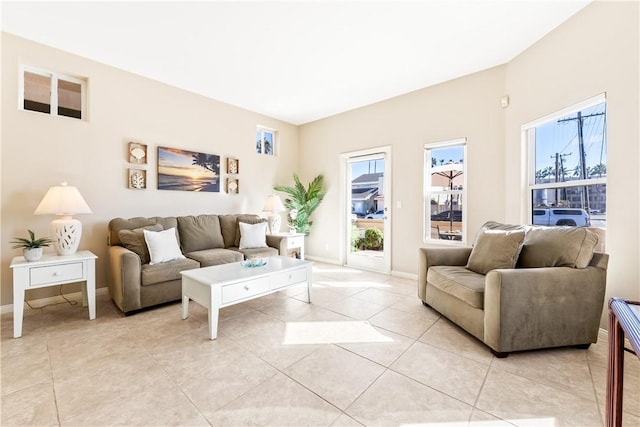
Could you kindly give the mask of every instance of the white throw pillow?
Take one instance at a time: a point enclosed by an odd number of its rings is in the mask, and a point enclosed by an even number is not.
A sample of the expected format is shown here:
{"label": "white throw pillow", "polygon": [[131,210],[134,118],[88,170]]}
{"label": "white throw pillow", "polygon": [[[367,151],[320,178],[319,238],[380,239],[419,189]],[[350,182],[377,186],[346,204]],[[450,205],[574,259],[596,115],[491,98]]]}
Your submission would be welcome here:
{"label": "white throw pillow", "polygon": [[241,237],[240,238],[239,249],[262,248],[267,247],[266,240],[267,223],[263,222],[255,224],[250,224],[242,222],[239,222],[240,232]]}
{"label": "white throw pillow", "polygon": [[157,232],[146,230],[143,231],[145,240],[146,241],[150,256],[150,265],[171,261],[184,258],[177,242],[175,228],[171,228],[166,230]]}

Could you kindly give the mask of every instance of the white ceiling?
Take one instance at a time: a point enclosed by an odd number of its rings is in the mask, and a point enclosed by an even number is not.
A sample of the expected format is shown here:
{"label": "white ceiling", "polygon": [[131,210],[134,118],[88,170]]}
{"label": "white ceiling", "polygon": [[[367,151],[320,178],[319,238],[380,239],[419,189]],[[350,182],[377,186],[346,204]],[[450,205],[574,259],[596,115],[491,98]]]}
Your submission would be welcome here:
{"label": "white ceiling", "polygon": [[585,6],[591,0],[507,0],[353,1],[280,1],[116,2],[2,2],[2,30],[218,100],[295,124],[302,124],[505,63],[509,61]]}

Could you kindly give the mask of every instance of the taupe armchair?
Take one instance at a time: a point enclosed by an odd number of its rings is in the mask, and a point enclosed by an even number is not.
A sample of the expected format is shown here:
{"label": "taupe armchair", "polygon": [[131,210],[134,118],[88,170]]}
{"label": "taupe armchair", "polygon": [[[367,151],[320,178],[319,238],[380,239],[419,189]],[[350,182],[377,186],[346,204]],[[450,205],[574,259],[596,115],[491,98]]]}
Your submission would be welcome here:
{"label": "taupe armchair", "polygon": [[[608,254],[592,252],[598,237],[583,228],[555,227],[529,227],[519,226],[522,231],[520,250],[503,258],[514,264],[509,268],[490,268],[483,257],[501,252],[502,248],[494,241],[477,240],[474,248],[419,248],[420,263],[418,293],[422,301],[486,344],[497,357],[506,357],[509,352],[561,346],[575,346],[586,349],[597,340],[600,320],[604,302]],[[519,227],[487,222],[483,229],[497,231],[503,226],[512,231]]]}

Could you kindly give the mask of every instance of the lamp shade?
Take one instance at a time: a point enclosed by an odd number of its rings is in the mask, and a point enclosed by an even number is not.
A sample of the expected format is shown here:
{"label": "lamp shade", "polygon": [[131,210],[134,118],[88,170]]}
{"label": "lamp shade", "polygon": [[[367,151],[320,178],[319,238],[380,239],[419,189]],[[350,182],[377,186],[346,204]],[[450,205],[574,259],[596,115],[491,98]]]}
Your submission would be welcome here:
{"label": "lamp shade", "polygon": [[275,212],[283,212],[286,210],[279,196],[272,194],[268,196],[264,206],[263,211],[267,212],[271,212],[275,213],[268,217],[269,227],[271,234],[275,234],[279,233],[281,221],[280,216]]}
{"label": "lamp shade", "polygon": [[93,213],[76,187],[68,186],[65,181],[59,186],[52,186],[48,191],[36,209],[34,214],[48,214],[61,215],[62,217],[52,221],[50,225],[51,235],[53,239],[53,245],[56,250],[57,254],[63,256],[75,254],[81,238],[82,232],[82,226],[81,222],[75,219],[71,218],[72,214]]}
{"label": "lamp shade", "polygon": [[264,206],[263,211],[268,212],[283,212],[286,210],[279,196],[274,194],[270,194],[267,199]]}
{"label": "lamp shade", "polygon": [[36,209],[34,214],[43,214],[70,215],[86,213],[93,213],[75,186],[69,186],[64,182],[58,186],[52,186],[48,191]]}

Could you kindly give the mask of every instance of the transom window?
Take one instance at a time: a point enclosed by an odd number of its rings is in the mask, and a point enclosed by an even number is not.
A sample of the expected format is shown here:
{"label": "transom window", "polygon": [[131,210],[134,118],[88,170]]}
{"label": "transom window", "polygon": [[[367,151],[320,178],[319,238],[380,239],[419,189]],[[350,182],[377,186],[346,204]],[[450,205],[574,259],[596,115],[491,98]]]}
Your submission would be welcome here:
{"label": "transom window", "polygon": [[270,156],[274,156],[276,152],[276,139],[277,131],[273,129],[266,128],[258,125],[256,135],[256,151],[258,154],[262,154]]}
{"label": "transom window", "polygon": [[464,206],[466,201],[465,186],[466,168],[465,164],[466,150],[466,138],[452,140],[429,144],[425,144],[424,165],[424,241],[446,241],[463,243],[464,238]]}
{"label": "transom window", "polygon": [[86,79],[78,78],[31,67],[23,66],[21,72],[19,102],[19,109],[33,111],[58,116],[72,117],[78,119],[85,119],[86,91]]}
{"label": "transom window", "polygon": [[530,222],[536,225],[567,226],[592,226],[597,228],[606,229],[607,202],[606,198],[607,158],[606,109],[606,98],[603,94],[522,126],[523,137],[528,147],[529,203],[531,207]]}

